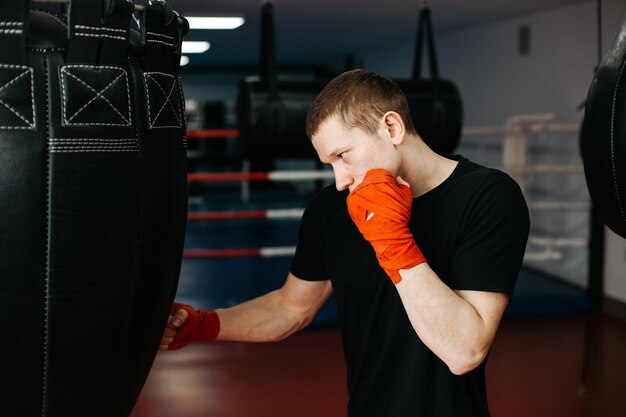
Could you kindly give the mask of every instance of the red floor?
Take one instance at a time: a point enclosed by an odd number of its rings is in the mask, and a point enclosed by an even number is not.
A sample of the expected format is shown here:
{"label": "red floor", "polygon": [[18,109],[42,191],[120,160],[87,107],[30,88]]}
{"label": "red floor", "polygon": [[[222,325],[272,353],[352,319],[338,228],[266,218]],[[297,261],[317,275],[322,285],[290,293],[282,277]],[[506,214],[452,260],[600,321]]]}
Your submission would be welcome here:
{"label": "red floor", "polygon": [[[345,416],[347,396],[344,384],[345,369],[338,330],[307,330],[277,344],[250,344],[217,342],[193,345],[184,350],[159,354],[132,417],[324,417]],[[490,404],[493,417],[626,417],[626,322],[599,314],[592,320],[593,342],[586,398],[578,396],[582,364],[586,319],[582,317],[523,321],[504,321],[490,354],[488,373]]]}

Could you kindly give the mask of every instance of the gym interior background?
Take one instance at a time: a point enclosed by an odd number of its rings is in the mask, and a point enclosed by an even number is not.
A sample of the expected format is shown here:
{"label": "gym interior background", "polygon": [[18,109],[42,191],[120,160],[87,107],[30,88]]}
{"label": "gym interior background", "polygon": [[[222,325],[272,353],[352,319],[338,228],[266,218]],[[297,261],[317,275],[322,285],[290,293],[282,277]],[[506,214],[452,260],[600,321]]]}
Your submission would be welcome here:
{"label": "gym interior background", "polygon": [[[626,379],[626,241],[608,229],[591,245],[590,203],[578,148],[578,135],[583,114],[581,108],[600,56],[609,50],[626,12],[626,3],[619,0],[592,1],[490,2],[430,1],[440,76],[457,84],[463,100],[464,130],[457,152],[490,166],[511,165],[509,170],[522,184],[531,209],[531,236],[522,274],[493,349],[488,370],[491,408],[494,416],[622,416],[624,405],[620,394]],[[309,330],[277,345],[211,344],[192,346],[190,350],[159,355],[133,415],[137,417],[218,415],[225,416],[344,416],[345,394],[342,358],[332,305],[324,308]],[[346,69],[362,67],[399,80],[412,77],[417,19],[421,4],[416,1],[344,1],[274,2],[277,65],[281,79],[325,79]],[[181,71],[188,112],[189,129],[229,129],[222,138],[188,139],[191,172],[288,171],[321,169],[313,159],[279,158],[259,167],[243,160],[237,137],[237,98],[243,77],[260,75],[261,17],[259,1],[204,2],[172,0],[172,6],[186,16],[234,13],[246,17],[245,25],[232,31],[191,31],[187,39],[209,41],[212,47],[202,55],[192,55]],[[177,299],[206,309],[237,303],[282,284],[291,256],[220,258],[220,250],[288,247],[295,244],[298,217],[272,220],[189,221],[186,251],[209,247],[213,258],[184,259]],[[194,183],[190,184],[190,213],[248,210],[288,210],[304,206],[313,193],[329,181]],[[514,164],[525,164],[538,170],[514,171]]]}
{"label": "gym interior background", "polygon": [[[394,79],[410,79],[413,69],[417,20],[421,6],[431,8],[439,73],[458,87],[463,101],[464,118],[462,138],[455,152],[510,173],[522,186],[531,211],[531,236],[517,288],[491,352],[487,373],[491,411],[494,417],[537,416],[624,416],[623,390],[626,384],[626,240],[594,221],[580,156],[578,136],[583,115],[582,107],[598,61],[610,48],[626,13],[626,2],[619,0],[464,1],[370,0],[273,1],[277,73],[281,79],[310,80],[327,79],[351,67],[370,69]],[[181,70],[188,126],[189,217],[177,300],[205,309],[226,307],[272,290],[284,282],[296,241],[301,210],[320,188],[332,183],[331,173],[308,154],[258,159],[245,154],[238,132],[237,101],[242,79],[261,74],[261,0],[169,0],[169,4],[184,17],[234,15],[245,18],[243,26],[233,30],[191,30],[184,40],[210,42],[210,47],[205,53],[188,55],[189,61]],[[308,329],[277,344],[198,343],[183,350],[159,354],[131,417],[270,416],[345,416],[345,370],[332,298]]]}
{"label": "gym interior background", "polygon": [[[600,57],[609,50],[626,12],[626,4],[622,0],[465,2],[453,1],[430,1],[440,76],[457,84],[463,100],[464,130],[457,152],[490,166],[510,165],[509,170],[523,186],[531,211],[531,237],[515,297],[508,310],[494,346],[488,368],[490,402],[493,416],[623,416],[622,388],[626,382],[626,241],[605,227],[599,238],[591,225],[590,202],[579,155],[578,135],[583,114],[581,108]],[[326,307],[309,330],[277,345],[205,344],[185,351],[159,355],[133,416],[137,417],[218,415],[223,416],[344,416],[345,396],[342,359],[332,306]],[[396,79],[410,79],[413,67],[417,18],[421,4],[416,1],[345,1],[275,2],[276,61],[281,78],[305,79],[324,78],[354,67],[370,69]],[[261,72],[260,7],[259,1],[204,2],[173,0],[172,5],[186,15],[234,13],[245,16],[246,23],[236,31],[191,32],[187,40],[207,40],[212,47],[200,56],[190,55],[190,63],[181,69],[190,129],[238,129],[236,105],[241,79]],[[177,298],[208,309],[236,303],[282,284],[290,254],[280,257],[185,259]],[[248,182],[191,184],[190,212],[241,210],[282,210],[302,207],[320,185],[318,181],[267,183]],[[237,220],[206,223],[189,221],[186,250],[290,246],[296,242],[297,218],[293,220]],[[190,169],[199,172],[260,170],[243,162],[236,135],[232,130],[220,138],[189,140]],[[268,169],[281,171],[321,169],[314,161],[300,158],[276,158]],[[528,165],[528,171],[514,171],[515,164]]]}

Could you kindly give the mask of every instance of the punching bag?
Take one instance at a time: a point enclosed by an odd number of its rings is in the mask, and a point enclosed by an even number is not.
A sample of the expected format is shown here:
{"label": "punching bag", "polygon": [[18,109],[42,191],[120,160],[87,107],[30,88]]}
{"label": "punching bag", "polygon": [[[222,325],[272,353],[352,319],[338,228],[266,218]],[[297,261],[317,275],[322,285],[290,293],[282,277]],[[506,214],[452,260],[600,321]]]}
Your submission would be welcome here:
{"label": "punching bag", "polygon": [[[178,75],[181,39],[188,27],[164,2],[154,2],[138,10],[127,0],[71,0],[67,15],[29,9],[28,0],[0,0],[0,329],[0,417],[128,417],[135,403],[154,359],[178,281],[186,221],[186,154],[184,140],[183,98]],[[134,12],[141,30],[130,29]]]}
{"label": "punching bag", "polygon": [[259,76],[246,77],[241,84],[237,101],[237,114],[239,129],[239,139],[243,156],[252,161],[268,161],[279,158],[308,159],[317,159],[317,155],[306,135],[305,128],[306,116],[312,103],[325,86],[326,80],[278,80],[278,72],[274,22],[274,4],[268,1],[261,6],[261,27]]}
{"label": "punching bag", "polygon": [[[423,6],[419,13],[412,76],[412,80],[396,80],[396,82],[405,93],[410,110],[413,123],[419,135],[432,150],[441,155],[446,156],[453,154],[459,144],[462,132],[463,118],[463,109],[461,95],[455,84],[449,80],[440,78],[430,9]],[[422,55],[425,45],[427,50],[430,78],[422,77]]]}
{"label": "punching bag", "polygon": [[580,147],[587,185],[595,208],[604,223],[617,234],[626,239],[626,75],[624,70],[626,65],[626,19],[622,25],[611,51],[605,56],[597,69],[585,102],[585,113],[580,136]]}

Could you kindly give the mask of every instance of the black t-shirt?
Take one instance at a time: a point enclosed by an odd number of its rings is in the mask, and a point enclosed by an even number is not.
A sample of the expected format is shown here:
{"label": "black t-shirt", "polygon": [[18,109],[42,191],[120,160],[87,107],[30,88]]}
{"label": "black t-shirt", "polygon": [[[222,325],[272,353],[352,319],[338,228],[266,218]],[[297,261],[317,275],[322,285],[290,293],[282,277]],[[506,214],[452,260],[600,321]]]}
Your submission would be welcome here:
{"label": "black t-shirt", "polygon": [[[299,240],[291,271],[297,278],[313,281],[331,279],[337,303],[347,368],[347,382],[349,397],[348,413],[350,417],[488,416],[485,381],[485,362],[469,373],[459,376],[452,374],[447,366],[423,344],[412,327],[394,285],[379,265],[372,247],[362,236],[348,214],[346,203],[347,191],[339,192],[332,185],[319,193],[305,210],[300,228]],[[521,190],[509,176],[497,170],[485,168],[457,155],[459,163],[451,175],[441,184],[427,193],[413,200],[410,228],[429,265],[450,288],[457,290],[477,290],[503,293],[511,297],[522,260],[529,230],[529,215]]]}

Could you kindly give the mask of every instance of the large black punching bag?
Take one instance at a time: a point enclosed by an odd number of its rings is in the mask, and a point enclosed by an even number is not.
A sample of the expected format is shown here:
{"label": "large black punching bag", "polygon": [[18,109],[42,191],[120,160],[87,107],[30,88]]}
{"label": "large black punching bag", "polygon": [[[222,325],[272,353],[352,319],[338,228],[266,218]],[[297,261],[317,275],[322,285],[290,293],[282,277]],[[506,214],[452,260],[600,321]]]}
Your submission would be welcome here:
{"label": "large black punching bag", "polygon": [[178,281],[186,218],[186,159],[184,141],[183,99],[178,75],[181,39],[187,28],[184,19],[178,17],[164,2],[153,2],[136,12],[141,30],[130,29],[134,4],[125,0],[71,0],[68,16],[29,9],[28,0],[0,0],[0,330],[0,417],[125,417],[130,414],[153,362]]}
{"label": "large black punching bag", "polygon": [[622,25],[611,51],[604,57],[595,74],[585,104],[585,114],[580,137],[580,146],[588,188],[595,208],[606,225],[617,234],[626,238],[626,74],[624,70],[626,65],[626,19]]}

